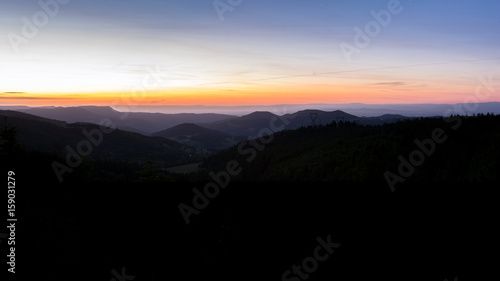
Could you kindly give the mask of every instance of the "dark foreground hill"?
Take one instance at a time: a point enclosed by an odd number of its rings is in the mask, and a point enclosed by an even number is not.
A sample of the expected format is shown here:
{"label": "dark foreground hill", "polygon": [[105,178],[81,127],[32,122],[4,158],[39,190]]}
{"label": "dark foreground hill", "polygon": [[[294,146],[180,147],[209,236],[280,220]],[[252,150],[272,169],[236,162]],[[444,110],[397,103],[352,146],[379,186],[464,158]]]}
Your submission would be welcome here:
{"label": "dark foreground hill", "polygon": [[211,150],[220,150],[231,147],[245,138],[239,137],[235,137],[229,134],[210,129],[204,128],[198,125],[190,123],[184,123],[156,133],[153,133],[152,136],[163,137],[197,148],[203,148]]}
{"label": "dark foreground hill", "polygon": [[340,182],[391,182],[399,184],[408,181],[465,182],[498,181],[500,176],[500,116],[481,115],[476,117],[431,118],[408,120],[376,126],[365,126],[350,122],[334,122],[326,125],[305,127],[295,130],[279,132],[270,136],[244,143],[210,157],[204,162],[204,167],[213,171],[225,171],[227,163],[235,160],[242,169],[240,174],[235,179],[244,181],[311,182],[323,181]]}
{"label": "dark foreground hill", "polygon": [[54,154],[64,157],[71,155],[79,156],[88,160],[107,160],[137,163],[147,160],[155,160],[167,166],[184,164],[195,160],[197,156],[194,148],[160,137],[148,137],[140,134],[88,123],[76,123],[70,124],[65,122],[53,120],[14,111],[0,111],[0,125],[8,124],[17,128],[17,141],[29,151],[36,151],[44,153]]}

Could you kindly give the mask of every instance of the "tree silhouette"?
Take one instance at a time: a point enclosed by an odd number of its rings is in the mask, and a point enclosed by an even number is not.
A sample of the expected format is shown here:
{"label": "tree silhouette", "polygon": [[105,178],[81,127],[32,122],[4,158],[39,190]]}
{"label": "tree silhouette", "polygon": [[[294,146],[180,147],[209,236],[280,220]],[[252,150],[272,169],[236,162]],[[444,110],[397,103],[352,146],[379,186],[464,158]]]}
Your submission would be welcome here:
{"label": "tree silhouette", "polygon": [[13,154],[19,150],[19,145],[17,139],[17,127],[7,122],[7,118],[4,118],[4,122],[2,130],[0,132],[0,155],[9,155]]}

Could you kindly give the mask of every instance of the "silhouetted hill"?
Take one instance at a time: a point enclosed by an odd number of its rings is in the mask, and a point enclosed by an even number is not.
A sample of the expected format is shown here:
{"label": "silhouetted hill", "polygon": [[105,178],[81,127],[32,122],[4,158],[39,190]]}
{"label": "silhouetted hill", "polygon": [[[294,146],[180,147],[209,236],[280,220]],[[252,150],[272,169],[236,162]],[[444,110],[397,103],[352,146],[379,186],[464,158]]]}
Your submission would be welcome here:
{"label": "silhouetted hill", "polygon": [[327,124],[332,122],[341,121],[350,121],[354,120],[359,119],[359,117],[349,114],[339,110],[329,112],[318,110],[312,110],[310,109],[301,111],[291,114],[287,114],[282,117],[290,120],[290,124],[286,126],[286,129],[296,129],[303,126],[308,126],[318,124]]}
{"label": "silhouetted hill", "polygon": [[202,123],[198,123],[202,126],[211,129],[223,132],[230,134],[234,136],[257,136],[258,132],[263,128],[269,128],[270,122],[273,118],[277,118],[278,116],[269,112],[255,112],[250,114],[242,116],[214,122],[210,123],[206,122]]}
{"label": "silhouetted hill", "polygon": [[[372,182],[385,183],[384,172],[389,171],[397,175],[401,161],[409,161],[409,155],[413,155],[415,170],[405,181],[443,182],[466,182],[499,181],[500,174],[500,116],[481,116],[475,117],[460,117],[460,126],[455,128],[459,121],[446,121],[442,118],[423,118],[401,121],[375,126],[365,126],[350,122],[334,122],[326,125],[305,127],[295,130],[281,131],[265,139],[242,143],[232,148],[209,157],[202,166],[213,171],[224,171],[226,163],[232,160],[237,161],[243,169],[237,179],[248,181],[280,181],[307,182],[322,181],[345,182]],[[416,143],[432,138],[435,130],[443,130],[446,140],[443,144],[434,143],[435,149],[431,149],[432,145],[427,144],[427,148],[421,148]],[[424,163],[418,163],[419,159],[415,154],[424,155]],[[425,149],[434,151],[429,157],[422,153]],[[399,160],[400,154],[405,160]]]}
{"label": "silhouetted hill", "polygon": [[84,156],[88,159],[122,161],[137,163],[146,160],[155,160],[166,166],[178,165],[195,161],[197,156],[195,149],[168,139],[157,137],[148,137],[140,134],[117,129],[113,130],[90,123],[68,123],[44,118],[14,111],[0,111],[0,120],[5,120],[10,124],[17,127],[19,143],[24,144],[25,148],[31,151],[38,151],[48,153],[55,153],[64,157],[68,154],[68,147],[75,152],[83,151],[85,155],[90,148],[90,153]]}
{"label": "silhouetted hill", "polygon": [[27,109],[31,107],[25,106],[6,106],[0,105],[0,110],[14,110]]}
{"label": "silhouetted hill", "polygon": [[[86,109],[82,107],[54,107],[50,108],[44,107],[34,108],[22,109],[18,110],[18,111],[46,118],[64,121],[69,123],[82,122],[93,122],[97,123],[104,117],[91,112]],[[119,113],[115,111],[113,118],[117,117]]]}
{"label": "silhouetted hill", "polygon": [[251,113],[240,117],[240,120],[247,120],[264,119],[270,119],[277,116],[277,115],[274,114],[266,111],[257,111],[252,113]]}
{"label": "silhouetted hill", "polygon": [[286,114],[281,116],[268,112],[264,112],[260,111],[239,117],[229,119],[211,123],[204,123],[199,125],[212,129],[228,133],[235,136],[241,135],[257,137],[261,130],[267,131],[271,130],[275,131],[296,129],[305,126],[330,123],[334,121],[350,121],[363,119],[339,110],[329,112],[318,110],[304,110],[291,114]]}
{"label": "silhouetted hill", "polygon": [[262,129],[271,129],[278,131],[284,129],[296,129],[303,126],[325,124],[335,121],[354,121],[366,125],[373,125],[396,121],[407,118],[399,115],[387,115],[376,117],[358,117],[339,110],[329,112],[318,110],[305,110],[281,116],[265,111],[258,111],[239,117],[228,115],[207,113],[201,114],[184,113],[178,114],[149,113],[141,112],[120,112],[106,106],[80,106],[78,107],[43,107],[18,109],[18,111],[43,117],[72,123],[83,122],[98,124],[103,120],[110,120],[119,129],[148,135],[185,123],[197,124],[203,127],[232,135],[236,137],[247,136],[257,137]]}
{"label": "silhouetted hill", "polygon": [[23,109],[19,109],[19,111],[47,118],[65,121],[70,123],[83,122],[98,124],[104,119],[110,119],[117,128],[147,135],[171,127],[184,123],[190,123],[211,122],[218,121],[234,117],[230,115],[216,114],[192,114],[188,113],[184,114],[141,113],[139,112],[120,112],[106,106],[82,106],[78,107],[42,107]]}
{"label": "silhouetted hill", "polygon": [[10,120],[12,118],[16,118],[28,120],[35,122],[41,122],[48,123],[61,127],[66,127],[67,123],[63,121],[46,118],[29,114],[17,111],[9,110],[0,110],[0,115],[2,119],[6,118]]}
{"label": "silhouetted hill", "polygon": [[190,123],[186,123],[184,124],[178,125],[168,129],[152,134],[154,136],[163,137],[194,147],[205,148],[211,150],[219,150],[227,148],[243,140],[243,138],[234,137],[229,134],[210,129],[204,128],[198,125]]}
{"label": "silhouetted hill", "polygon": [[119,117],[121,114],[121,113],[108,106],[80,106],[76,108],[79,108],[85,110],[92,113],[96,114],[100,116],[107,116],[115,118]]}

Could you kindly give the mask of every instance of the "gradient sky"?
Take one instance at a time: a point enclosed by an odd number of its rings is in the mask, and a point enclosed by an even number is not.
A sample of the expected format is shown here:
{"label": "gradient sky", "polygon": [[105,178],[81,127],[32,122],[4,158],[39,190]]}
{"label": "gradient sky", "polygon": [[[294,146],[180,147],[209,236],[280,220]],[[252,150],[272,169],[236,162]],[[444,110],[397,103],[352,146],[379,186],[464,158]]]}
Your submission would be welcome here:
{"label": "gradient sky", "polygon": [[[500,77],[500,1],[488,0],[462,1],[400,0],[401,12],[392,16],[388,25],[348,61],[339,46],[344,42],[354,46],[355,26],[362,29],[374,19],[370,12],[386,9],[391,0],[290,0],[284,1],[244,0],[220,18],[211,0],[60,0],[59,9],[43,23],[43,11],[38,0],[4,0],[0,5],[0,105],[113,105],[117,104],[166,105],[240,105],[328,103],[460,103],[473,94],[481,76]],[[23,34],[24,18],[33,23],[33,16],[38,14],[38,32]],[[497,93],[482,101],[500,101]]]}

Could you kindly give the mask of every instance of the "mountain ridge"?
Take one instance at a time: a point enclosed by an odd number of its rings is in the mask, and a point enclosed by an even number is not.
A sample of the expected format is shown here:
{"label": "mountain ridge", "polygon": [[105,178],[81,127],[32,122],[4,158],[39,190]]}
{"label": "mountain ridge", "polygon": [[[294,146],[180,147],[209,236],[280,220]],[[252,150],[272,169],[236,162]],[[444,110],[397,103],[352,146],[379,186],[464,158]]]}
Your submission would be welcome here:
{"label": "mountain ridge", "polygon": [[145,159],[149,159],[161,162],[164,166],[172,166],[190,163],[198,159],[198,155],[195,148],[165,138],[145,136],[137,133],[104,127],[96,124],[84,122],[68,123],[36,116],[20,112],[0,110],[0,119],[4,119],[6,123],[16,127],[19,141],[27,150],[59,155],[64,158],[71,150],[79,153],[84,150],[84,157],[92,159],[123,161],[137,164]]}
{"label": "mountain ridge", "polygon": [[194,123],[207,121],[211,122],[236,117],[231,115],[217,114],[212,113],[204,114],[184,113],[186,114],[174,114],[131,112],[119,112],[108,106],[84,106],[80,107],[41,107],[15,110],[17,111],[52,119],[64,121],[71,123],[78,122],[86,122],[98,124],[104,119],[108,119],[113,122],[117,128],[147,135],[157,132],[166,128],[188,122]]}
{"label": "mountain ridge", "polygon": [[142,112],[120,112],[108,106],[83,106],[79,107],[45,107],[21,109],[17,111],[52,119],[64,121],[69,123],[84,122],[97,124],[104,120],[110,121],[119,129],[142,134],[148,136],[181,124],[190,123],[209,129],[228,134],[234,137],[249,136],[256,136],[262,129],[269,128],[274,120],[281,118],[288,120],[282,129],[295,129],[305,126],[324,124],[344,120],[357,121],[361,124],[373,125],[396,121],[407,117],[400,115],[377,117],[359,117],[338,109],[333,111],[327,111],[315,109],[307,109],[288,114],[278,115],[268,111],[256,111],[246,115],[240,116],[225,115],[212,113],[197,114],[189,113],[170,114]]}

